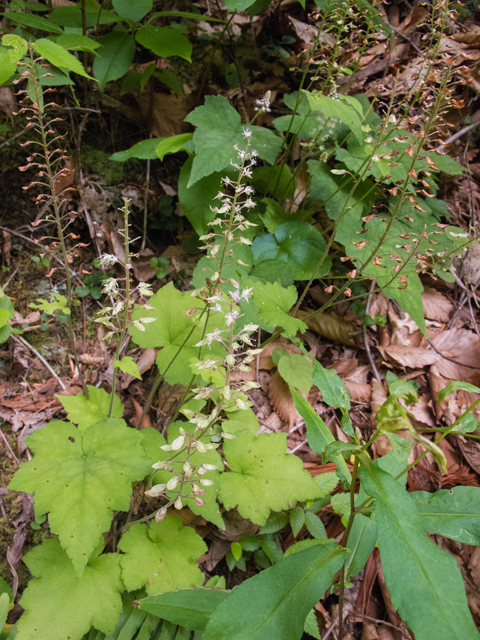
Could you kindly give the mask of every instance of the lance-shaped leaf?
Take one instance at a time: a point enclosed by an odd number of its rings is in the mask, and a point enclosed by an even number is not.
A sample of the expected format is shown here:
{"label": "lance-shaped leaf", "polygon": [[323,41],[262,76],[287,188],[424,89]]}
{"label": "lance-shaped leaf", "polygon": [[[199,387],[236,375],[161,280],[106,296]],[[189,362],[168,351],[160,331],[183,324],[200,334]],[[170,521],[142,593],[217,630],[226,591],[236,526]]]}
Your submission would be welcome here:
{"label": "lance-shaped leaf", "polygon": [[454,558],[434,544],[425,534],[418,511],[405,490],[391,475],[369,461],[359,469],[362,485],[366,492],[376,500],[377,531],[383,569],[387,586],[392,598],[392,604],[419,640],[479,640],[480,636],[473,621],[469,610],[462,577]]}
{"label": "lance-shaped leaf", "polygon": [[409,494],[418,510],[424,531],[444,536],[465,544],[480,546],[480,487],[459,486],[449,490],[442,490],[432,493],[420,491]]}
{"label": "lance-shaped leaf", "polygon": [[292,640],[298,640],[302,637],[305,621],[309,612],[330,585],[334,574],[341,566],[345,550],[334,543],[320,544],[294,554],[244,582],[221,604],[211,616],[202,640]]}
{"label": "lance-shaped leaf", "polygon": [[138,602],[139,609],[176,624],[196,630],[203,631],[206,627],[211,615],[222,602],[230,595],[227,591],[220,589],[196,588],[168,592],[144,598]]}
{"label": "lance-shaped leaf", "polygon": [[[307,435],[309,446],[317,453],[322,455],[328,445],[336,441],[335,440],[329,428],[315,411],[305,398],[292,387],[290,387],[294,400],[296,409],[305,421],[307,428]],[[348,484],[351,480],[351,475],[347,465],[342,455],[340,454],[334,457],[334,461],[337,466],[337,473],[342,480]]]}
{"label": "lance-shaped leaf", "polygon": [[50,640],[80,640],[89,630],[92,625],[107,636],[111,635],[115,629],[122,607],[121,593],[123,588],[118,554],[106,554],[90,561],[81,577],[77,575],[71,562],[57,540],[47,539],[24,556],[24,560],[34,577],[29,583],[21,599],[21,603],[25,610],[18,623],[17,640],[42,640],[46,638]]}
{"label": "lance-shaped leaf", "polygon": [[162,522],[153,521],[149,527],[143,524],[134,524],[122,537],[118,546],[124,553],[121,560],[122,575],[126,588],[130,591],[144,587],[149,595],[195,586],[203,581],[204,577],[198,565],[196,560],[209,549],[192,527],[184,527],[181,518],[174,516],[167,516]]}
{"label": "lance-shaped leaf", "polygon": [[319,497],[320,491],[298,457],[286,453],[286,434],[281,433],[253,435],[247,432],[240,432],[235,440],[227,440],[224,444],[224,453],[231,471],[221,475],[219,498],[227,509],[237,507],[242,516],[249,519],[256,524],[264,525],[271,511],[280,511],[294,506],[297,501],[301,502]]}
{"label": "lance-shaped leaf", "polygon": [[80,576],[102,535],[109,529],[114,510],[128,511],[131,492],[131,482],[142,479],[150,471],[150,461],[145,455],[141,446],[142,434],[136,430],[128,428],[123,420],[107,419],[88,429],[83,433],[71,423],[55,421],[43,429],[34,432],[28,439],[28,445],[35,455],[32,461],[22,464],[9,485],[9,489],[34,493],[35,509],[37,515],[49,513],[49,521],[52,532],[58,535],[61,543],[73,563],[75,569]]}

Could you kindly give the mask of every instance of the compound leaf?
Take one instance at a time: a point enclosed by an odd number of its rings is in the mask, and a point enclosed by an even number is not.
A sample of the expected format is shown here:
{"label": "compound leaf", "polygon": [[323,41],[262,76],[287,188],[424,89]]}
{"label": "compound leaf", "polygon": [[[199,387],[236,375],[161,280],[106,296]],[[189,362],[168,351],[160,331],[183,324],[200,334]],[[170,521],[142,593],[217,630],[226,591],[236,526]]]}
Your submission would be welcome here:
{"label": "compound leaf", "polygon": [[40,545],[35,547],[22,558],[34,576],[21,598],[21,603],[25,610],[18,623],[17,640],[31,640],[47,638],[51,640],[80,640],[89,630],[92,625],[108,637],[113,633],[122,608],[121,592],[123,588],[118,554],[106,554],[90,561],[81,577],[77,575],[69,558],[57,540],[47,539]]}
{"label": "compound leaf", "polygon": [[[89,396],[80,393],[74,396],[69,396],[57,395],[67,414],[67,419],[77,425],[80,431],[83,431],[108,417],[110,405],[110,395],[103,389],[91,385],[87,385]],[[112,418],[122,418],[124,408],[119,398],[115,396],[113,405]]]}
{"label": "compound leaf", "polygon": [[184,527],[181,519],[176,516],[166,516],[164,520],[160,522],[153,521],[149,527],[144,524],[135,524],[123,535],[118,545],[124,553],[121,559],[122,575],[126,588],[130,591],[144,587],[149,595],[156,594],[177,589],[192,587],[203,582],[204,576],[195,560],[207,552],[208,548],[199,535],[190,527]]}
{"label": "compound leaf", "polygon": [[315,545],[302,551],[293,554],[238,586],[225,601],[220,604],[211,616],[202,640],[289,640],[299,640],[302,636],[307,615],[331,583],[335,572],[340,568],[345,550],[333,543]]}
{"label": "compound leaf", "polygon": [[237,506],[241,515],[259,525],[264,525],[271,511],[281,511],[301,502],[319,497],[319,490],[309,473],[303,469],[302,461],[298,457],[286,454],[286,435],[281,433],[253,435],[246,432],[240,432],[234,441],[228,440],[224,443],[224,453],[231,471],[221,475],[219,498],[228,510]]}
{"label": "compound leaf", "polygon": [[142,436],[140,432],[129,428],[123,420],[107,419],[91,427],[83,433],[71,423],[55,421],[43,429],[34,432],[28,439],[28,445],[35,454],[33,460],[21,465],[10,484],[11,489],[34,494],[36,516],[49,513],[50,529],[57,534],[63,547],[72,561],[75,570],[80,576],[102,535],[109,529],[114,510],[128,511],[131,492],[131,482],[142,479],[150,471],[150,460],[145,456],[141,446]]}
{"label": "compound leaf", "polygon": [[415,635],[416,640],[478,640],[480,636],[473,621],[469,610],[462,577],[454,558],[434,544],[426,535],[416,507],[405,490],[391,475],[374,464],[369,463],[360,469],[360,476],[363,488],[372,497],[376,499],[376,511],[378,538],[383,569],[387,586],[392,598],[392,604]]}

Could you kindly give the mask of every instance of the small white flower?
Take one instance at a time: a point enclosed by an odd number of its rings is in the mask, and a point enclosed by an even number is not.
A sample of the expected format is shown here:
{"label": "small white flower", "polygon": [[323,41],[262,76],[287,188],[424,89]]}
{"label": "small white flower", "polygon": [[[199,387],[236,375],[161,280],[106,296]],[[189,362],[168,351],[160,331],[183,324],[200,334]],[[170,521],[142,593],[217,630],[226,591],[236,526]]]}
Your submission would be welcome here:
{"label": "small white flower", "polygon": [[251,138],[252,134],[251,130],[247,128],[245,129],[243,129],[243,136],[248,139]]}
{"label": "small white flower", "polygon": [[102,290],[104,294],[108,295],[112,294],[116,294],[118,292],[119,286],[117,280],[114,278],[108,278],[103,282],[102,286]]}
{"label": "small white flower", "polygon": [[185,441],[185,437],[184,435],[180,435],[173,441],[171,447],[172,447],[172,451],[177,451],[183,447]]}
{"label": "small white flower", "polygon": [[137,288],[140,294],[141,295],[145,297],[149,297],[153,295],[153,291],[151,291],[151,285],[143,282],[139,284]]}
{"label": "small white flower", "polygon": [[109,254],[103,254],[98,258],[99,266],[104,267],[112,266],[113,265],[118,262],[118,258],[116,256]]}

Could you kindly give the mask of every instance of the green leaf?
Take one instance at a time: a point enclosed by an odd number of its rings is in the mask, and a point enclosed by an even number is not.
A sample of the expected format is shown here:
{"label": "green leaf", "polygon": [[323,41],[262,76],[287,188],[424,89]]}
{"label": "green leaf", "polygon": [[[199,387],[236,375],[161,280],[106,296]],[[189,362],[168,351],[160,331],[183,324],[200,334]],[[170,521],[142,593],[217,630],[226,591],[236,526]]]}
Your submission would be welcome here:
{"label": "green leaf", "polygon": [[61,35],[56,38],[56,43],[66,50],[71,50],[86,51],[95,55],[95,50],[100,47],[99,43],[89,37],[78,34],[67,34],[65,35]]}
{"label": "green leaf", "polygon": [[362,108],[359,102],[357,108],[351,105],[343,103],[341,95],[335,99],[323,95],[305,91],[311,110],[319,112],[324,116],[326,115],[335,120],[339,120],[349,127],[356,139],[363,144],[362,119],[359,114],[362,113]]}
{"label": "green leaf", "polygon": [[480,487],[459,486],[448,490],[442,490],[432,493],[420,491],[409,493],[419,513],[423,527],[426,532],[444,536],[465,544],[480,546]]}
{"label": "green leaf", "polygon": [[62,34],[63,30],[49,20],[40,16],[28,13],[23,13],[10,11],[8,14],[3,13],[2,16],[7,16],[10,21],[23,27],[41,30],[51,33]]}
{"label": "green leaf", "polygon": [[[217,499],[220,474],[225,469],[222,458],[217,450],[209,450],[204,453],[196,452],[189,455],[189,460],[192,465],[211,464],[215,465],[219,470],[209,471],[207,478],[213,481],[213,485],[205,487],[206,492],[202,497],[205,503],[202,507],[198,506],[192,498],[183,498],[183,504],[191,509],[196,514],[213,523],[221,529],[225,529],[225,524],[221,515]],[[192,433],[195,428],[195,424],[176,421],[168,427],[168,440],[170,445],[180,434],[180,426],[188,433]],[[171,477],[170,473],[164,470],[159,470],[154,477],[153,484],[166,484]],[[161,451],[157,448],[156,455],[152,457],[152,462],[168,459],[172,453]],[[187,451],[183,450],[175,458],[178,464],[187,461]],[[175,499],[176,492],[166,492],[168,499]],[[164,444],[157,435],[157,447]],[[202,441],[207,445],[210,441],[210,437],[205,437]],[[149,456],[153,454],[152,446],[148,451]]]}
{"label": "green leaf", "polygon": [[34,577],[29,583],[21,599],[21,603],[25,610],[18,623],[17,640],[29,640],[47,638],[51,640],[80,640],[89,630],[92,625],[108,637],[113,633],[122,608],[121,593],[124,589],[120,577],[119,554],[107,554],[91,560],[80,578],[77,574],[69,558],[57,540],[47,539],[27,553],[23,558]]}
{"label": "green leaf", "polygon": [[144,587],[149,595],[195,586],[203,581],[204,577],[195,560],[209,550],[201,537],[190,527],[184,527],[181,518],[174,516],[167,516],[160,522],[153,521],[149,526],[142,524],[133,524],[122,537],[117,546],[125,553],[121,558],[122,575],[126,588],[130,591]]}
{"label": "green leaf", "polygon": [[4,83],[10,79],[16,71],[17,67],[17,63],[11,60],[10,50],[4,47],[0,47],[0,85]]}
{"label": "green leaf", "polygon": [[356,576],[365,566],[367,561],[374,549],[377,541],[377,536],[376,519],[372,516],[368,518],[362,514],[356,514],[348,540],[347,547],[351,553],[346,561],[346,574],[347,578]]}
{"label": "green leaf", "polygon": [[306,617],[321,596],[330,585],[334,574],[341,566],[345,550],[335,544],[316,545],[290,556],[239,585],[224,602],[220,604],[211,617],[201,640],[290,640],[299,640],[302,635]]}
{"label": "green leaf", "polygon": [[268,534],[275,533],[286,526],[289,522],[289,514],[284,512],[276,512],[272,511],[268,517],[266,522],[262,527],[259,533],[262,534]]}
{"label": "green leaf", "polygon": [[327,538],[326,530],[322,521],[318,516],[310,511],[305,511],[305,524],[310,534],[316,539],[322,540]]}
{"label": "green leaf", "polygon": [[[307,429],[307,437],[309,445],[317,454],[322,455],[326,447],[335,440],[330,430],[324,422],[313,409],[306,399],[297,392],[294,388],[290,388],[294,399],[296,409],[305,421]],[[349,470],[343,457],[339,454],[334,459],[339,476],[348,484],[351,480],[351,475]]]}
{"label": "green leaf", "polygon": [[56,311],[60,311],[69,316],[71,312],[67,305],[67,301],[66,297],[61,294],[55,292],[51,292],[51,297],[55,300],[51,303],[41,299],[37,299],[37,303],[30,303],[31,307],[39,309],[44,312],[50,315]]}
{"label": "green leaf", "polygon": [[119,15],[135,22],[139,21],[152,10],[153,0],[113,0],[113,6]]}
{"label": "green leaf", "polygon": [[456,391],[460,390],[475,394],[480,393],[480,388],[472,384],[460,381],[451,381],[445,388],[440,391],[438,398],[439,404],[449,395],[450,395]]}
{"label": "green leaf", "polygon": [[8,593],[3,592],[0,596],[0,627],[2,630],[7,620],[9,609],[9,597]]}
{"label": "green leaf", "polygon": [[[278,326],[282,327],[287,334],[293,336],[299,331],[303,333],[307,327],[301,320],[291,317],[288,313],[295,303],[298,295],[295,285],[284,288],[279,282],[262,284],[256,282],[253,287],[253,302],[258,310],[259,322],[264,329],[271,332]],[[251,302],[248,304],[242,304],[241,309],[243,314],[248,306],[252,307]]]}
{"label": "green leaf", "polygon": [[290,510],[290,523],[294,537],[296,537],[305,523],[305,510],[301,507],[295,507]]}
{"label": "green leaf", "polygon": [[[80,431],[84,431],[94,425],[108,417],[110,405],[110,395],[103,389],[90,385],[86,385],[89,393],[88,397],[81,393],[73,396],[56,395],[67,413],[67,419],[77,425]],[[115,396],[112,413],[112,418],[121,418],[123,415],[124,408],[119,398]]]}
{"label": "green leaf", "polygon": [[[309,223],[296,221],[282,224],[278,226],[273,234],[267,234],[263,236],[258,236],[253,243],[252,247],[255,263],[258,264],[265,260],[272,259],[282,260],[289,265],[296,280],[306,280],[311,277],[319,261],[326,249],[326,244],[320,232]],[[325,276],[330,270],[332,264],[330,257],[326,256],[316,275],[318,277]]]}
{"label": "green leaf", "polygon": [[225,590],[201,588],[185,589],[159,594],[140,600],[138,604],[139,608],[158,617],[194,630],[203,631],[206,627],[211,615],[216,609],[230,594]]}
{"label": "green leaf", "polygon": [[350,394],[344,383],[334,369],[326,369],[317,361],[315,361],[313,371],[313,384],[317,386],[321,393],[323,401],[327,403],[330,407],[340,408],[346,411],[350,411]]}
{"label": "green leaf", "polygon": [[251,278],[256,278],[264,282],[268,282],[272,283],[279,282],[283,288],[287,288],[294,284],[294,277],[291,269],[287,263],[281,260],[275,259],[271,259],[260,262],[262,263],[255,266],[251,273]]}
{"label": "green leaf", "polygon": [[312,380],[313,366],[311,362],[303,356],[298,354],[288,354],[281,357],[277,366],[279,372],[283,379],[288,383],[306,394],[309,392],[312,386]]}
{"label": "green leaf", "polygon": [[136,33],[135,38],[139,43],[159,56],[164,58],[172,56],[178,56],[190,62],[191,62],[192,45],[186,36],[185,36],[177,30],[170,27],[159,27],[148,25],[143,27]]}
{"label": "green leaf", "polygon": [[93,76],[97,79],[102,90],[107,82],[121,78],[128,70],[133,61],[135,53],[135,42],[131,36],[126,32],[122,31],[113,31],[99,38],[101,46],[97,51],[97,56],[94,61],[93,68]]}
{"label": "green leaf", "polygon": [[108,159],[119,162],[123,162],[132,158],[145,159],[145,160],[152,159],[157,159],[156,149],[158,145],[165,138],[153,138],[149,139],[143,140],[124,151],[117,152],[110,156]]}
{"label": "green leaf", "polygon": [[334,511],[342,516],[349,515],[351,510],[350,497],[349,493],[339,493],[331,496],[331,505]]}
{"label": "green leaf", "polygon": [[175,153],[183,149],[185,145],[188,141],[192,139],[193,135],[192,133],[186,133],[173,136],[164,139],[159,142],[155,150],[158,157],[163,160],[165,155],[168,154]]}
{"label": "green leaf", "polygon": [[227,414],[229,415],[229,419],[222,422],[222,431],[227,433],[236,434],[240,431],[248,431],[254,435],[256,434],[260,427],[259,422],[255,414],[252,410],[240,410]]}
{"label": "green leaf", "polygon": [[28,46],[26,40],[15,34],[11,33],[3,36],[2,39],[2,45],[6,47],[10,47],[14,50],[9,50],[10,60],[15,63],[21,60],[24,56],[28,50]]}
{"label": "green leaf", "polygon": [[306,618],[304,627],[304,631],[313,637],[317,640],[321,640],[320,631],[319,633],[318,623],[315,615],[315,611],[313,608],[308,614]]}
{"label": "green leaf", "polygon": [[8,322],[10,319],[10,312],[6,309],[4,309],[0,308],[0,328],[5,326]]}
{"label": "green leaf", "polygon": [[218,205],[218,201],[215,200],[221,185],[221,178],[228,173],[232,179],[234,175],[229,171],[221,173],[215,172],[197,181],[188,187],[194,158],[190,156],[181,168],[178,183],[178,196],[183,209],[187,218],[192,225],[199,236],[204,235],[208,232],[209,224],[215,217],[215,213],[210,209]]}
{"label": "green leaf", "polygon": [[107,419],[89,428],[83,433],[70,423],[56,421],[33,433],[28,439],[28,446],[35,454],[33,460],[22,464],[9,485],[11,489],[35,494],[34,499],[37,516],[50,512],[49,520],[51,531],[59,536],[61,544],[71,559],[76,572],[81,575],[90,557],[102,536],[109,529],[114,510],[128,511],[130,503],[131,482],[142,479],[150,470],[150,462],[145,456],[141,446],[142,434],[136,430],[128,428],[123,420]]}
{"label": "green leaf", "polygon": [[142,379],[139,370],[138,366],[133,359],[134,358],[129,356],[125,356],[120,360],[115,360],[113,365],[115,369],[117,366],[121,371],[134,377],[140,380]]}
{"label": "green leaf", "polygon": [[229,12],[234,12],[243,11],[248,8],[254,4],[256,0],[227,0],[225,4]]}
{"label": "green leaf", "polygon": [[426,536],[418,512],[406,491],[392,476],[374,464],[361,465],[360,474],[362,486],[369,495],[376,499],[376,511],[379,547],[385,579],[394,607],[415,635],[417,640],[471,640],[478,640],[480,636],[474,624],[469,610],[462,577],[454,558],[439,548]]}
{"label": "green leaf", "polygon": [[270,511],[280,511],[288,508],[293,504],[318,497],[319,492],[315,483],[303,466],[301,460],[295,456],[286,454],[286,435],[278,433],[254,435],[242,431],[234,441],[228,439],[224,444],[224,453],[231,471],[221,475],[220,482],[221,487],[219,497],[228,510],[237,506],[241,515],[262,526],[266,523]]}
{"label": "green leaf", "polygon": [[[133,320],[143,317],[155,317],[158,321],[145,325],[145,331],[139,331],[135,326],[130,326],[129,331],[134,341],[143,348],[164,348],[158,353],[156,361],[161,373],[165,373],[165,379],[170,384],[178,383],[188,385],[192,377],[190,366],[191,360],[198,361],[198,355],[199,349],[195,345],[202,339],[204,324],[196,325],[195,316],[200,316],[200,310],[193,317],[185,314],[195,306],[202,308],[202,303],[192,297],[190,292],[181,292],[175,289],[171,281],[149,299],[149,304],[155,309],[148,311],[141,309],[135,310],[132,315]],[[225,350],[215,342],[210,353],[215,356],[224,357]],[[213,314],[212,324],[216,319]]]}
{"label": "green leaf", "polygon": [[32,45],[40,55],[53,65],[73,72],[85,77],[90,78],[80,61],[73,55],[67,51],[59,44],[47,39],[40,39],[35,41]]}
{"label": "green leaf", "polygon": [[[240,116],[224,96],[206,96],[204,105],[197,108],[184,119],[197,127],[193,139],[196,153],[188,186],[192,185],[203,177],[230,167],[230,161],[237,162],[238,158],[235,144],[241,149],[246,149],[246,140],[243,134],[243,128]],[[256,150],[259,158],[273,164],[281,148],[281,140],[273,131],[260,127],[253,126],[248,127],[252,132],[250,148]]]}
{"label": "green leaf", "polygon": [[243,550],[242,545],[238,542],[232,542],[231,545],[231,552],[236,561],[238,562],[242,556],[243,552]]}
{"label": "green leaf", "polygon": [[[114,11],[105,10],[95,2],[87,2],[85,4],[85,20],[87,28],[96,28],[101,25],[122,22],[122,18],[117,15]],[[67,6],[55,8],[49,15],[49,20],[55,24],[69,28],[82,29],[82,13],[81,8],[78,4],[77,6]]]}
{"label": "green leaf", "polygon": [[325,473],[321,473],[314,478],[318,487],[322,493],[322,497],[329,495],[337,486],[339,482],[337,474],[333,472],[329,472]]}

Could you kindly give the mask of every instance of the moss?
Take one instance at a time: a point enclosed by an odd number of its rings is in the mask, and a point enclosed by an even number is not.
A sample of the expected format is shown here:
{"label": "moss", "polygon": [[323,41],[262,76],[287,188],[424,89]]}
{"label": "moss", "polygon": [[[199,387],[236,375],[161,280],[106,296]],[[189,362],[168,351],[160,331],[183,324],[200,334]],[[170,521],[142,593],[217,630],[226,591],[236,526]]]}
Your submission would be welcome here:
{"label": "moss", "polygon": [[81,159],[82,165],[84,172],[94,173],[98,175],[102,184],[106,186],[115,185],[123,181],[123,168],[121,163],[116,162],[109,160],[109,155],[102,150],[94,148],[85,144],[82,146]]}

